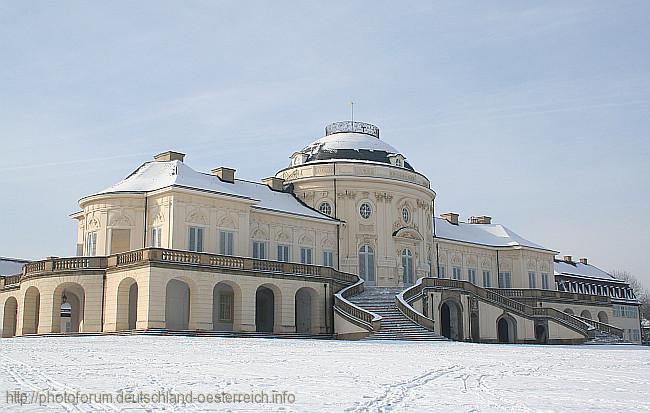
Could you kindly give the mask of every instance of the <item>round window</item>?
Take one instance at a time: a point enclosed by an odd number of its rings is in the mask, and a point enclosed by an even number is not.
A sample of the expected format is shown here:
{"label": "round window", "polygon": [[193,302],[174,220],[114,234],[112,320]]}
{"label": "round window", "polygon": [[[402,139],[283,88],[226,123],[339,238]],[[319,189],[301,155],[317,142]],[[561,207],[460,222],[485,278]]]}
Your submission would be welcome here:
{"label": "round window", "polygon": [[359,211],[362,218],[367,219],[371,216],[372,212],[372,208],[371,208],[370,204],[363,202],[365,203],[361,204]]}
{"label": "round window", "polygon": [[332,211],[332,208],[330,204],[326,201],[320,204],[319,209],[320,212],[326,215],[331,215]]}
{"label": "round window", "polygon": [[410,213],[409,211],[405,206],[402,210],[402,217],[405,223],[408,223],[410,218]]}

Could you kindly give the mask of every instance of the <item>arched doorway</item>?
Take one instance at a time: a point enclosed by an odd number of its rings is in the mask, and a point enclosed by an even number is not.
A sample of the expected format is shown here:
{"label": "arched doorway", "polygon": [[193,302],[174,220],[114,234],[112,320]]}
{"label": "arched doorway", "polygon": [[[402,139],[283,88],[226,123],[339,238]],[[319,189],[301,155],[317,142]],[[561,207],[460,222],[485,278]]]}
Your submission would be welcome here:
{"label": "arched doorway", "polygon": [[165,312],[166,328],[169,330],[189,330],[190,304],[190,288],[187,283],[177,279],[173,279],[168,282],[166,287],[165,308]]}
{"label": "arched doorway", "polygon": [[82,286],[76,283],[65,283],[58,286],[54,292],[53,303],[52,332],[71,333],[82,332],[83,328],[85,297],[85,292]]}
{"label": "arched doorway", "polygon": [[542,325],[536,325],[535,328],[535,332],[536,342],[539,344],[546,344],[548,341],[548,334],[546,326]]}
{"label": "arched doorway", "polygon": [[414,276],[413,261],[413,255],[410,249],[406,248],[402,252],[403,281],[404,285],[412,285]]}
{"label": "arched doorway", "polygon": [[116,328],[118,331],[125,330],[133,330],[137,328],[138,283],[132,278],[125,278],[120,283],[118,287],[117,298],[117,311]]}
{"label": "arched doorway", "polygon": [[16,298],[10,296],[5,302],[4,307],[2,337],[14,337],[16,333],[17,317],[17,311],[18,307]]}
{"label": "arched doorway", "polygon": [[592,319],[592,317],[591,313],[587,310],[583,310],[580,315],[581,317],[589,319]]}
{"label": "arched doorway", "polygon": [[447,300],[440,306],[441,328],[441,333],[443,336],[453,340],[462,340],[462,309],[454,300]]}
{"label": "arched doorway", "polygon": [[497,334],[499,343],[514,343],[516,339],[516,325],[513,319],[508,316],[501,316],[497,321]]}
{"label": "arched doorway", "polygon": [[608,324],[608,316],[606,312],[602,311],[601,310],[598,314],[598,321],[605,324]]}
{"label": "arched doorway", "polygon": [[375,274],[374,251],[372,247],[368,245],[362,245],[359,250],[359,276],[363,279],[370,285],[375,285]]}
{"label": "arched doorway", "polygon": [[40,307],[40,292],[35,286],[31,286],[25,291],[23,310],[23,323],[22,334],[36,334],[38,330]]}
{"label": "arched doorway", "polygon": [[295,314],[296,332],[308,334],[313,334],[317,326],[315,320],[314,320],[316,313],[314,306],[317,304],[317,294],[312,288],[304,287],[298,290],[295,295]]}
{"label": "arched doorway", "polygon": [[256,292],[256,332],[264,332],[271,333],[274,331],[275,319],[275,296],[274,292],[271,288],[264,286],[260,286]]}
{"label": "arched doorway", "polygon": [[[236,297],[235,290],[232,285],[224,282],[220,282],[213,287],[213,310],[212,314],[213,330],[216,331],[234,331],[236,314],[235,313],[238,309],[239,304],[236,301]],[[239,295],[239,289],[237,292],[237,298]]]}

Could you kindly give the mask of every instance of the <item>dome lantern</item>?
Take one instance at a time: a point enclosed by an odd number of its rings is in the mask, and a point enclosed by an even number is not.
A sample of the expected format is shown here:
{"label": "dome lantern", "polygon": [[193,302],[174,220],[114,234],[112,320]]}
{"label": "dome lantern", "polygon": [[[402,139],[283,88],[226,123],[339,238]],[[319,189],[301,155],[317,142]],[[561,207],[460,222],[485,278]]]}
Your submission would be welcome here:
{"label": "dome lantern", "polygon": [[379,129],[377,126],[367,123],[355,121],[341,121],[332,123],[326,126],[325,131],[325,137],[337,133],[360,133],[372,136],[379,139]]}

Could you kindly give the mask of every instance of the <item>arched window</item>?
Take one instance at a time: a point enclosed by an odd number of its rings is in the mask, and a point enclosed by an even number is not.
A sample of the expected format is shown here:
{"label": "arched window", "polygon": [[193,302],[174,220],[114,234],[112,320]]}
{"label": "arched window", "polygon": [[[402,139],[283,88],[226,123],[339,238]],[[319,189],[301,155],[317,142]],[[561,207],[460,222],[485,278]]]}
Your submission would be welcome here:
{"label": "arched window", "polygon": [[371,216],[372,212],[372,208],[369,203],[365,202],[361,204],[359,211],[362,218],[367,219]]}
{"label": "arched window", "polygon": [[375,279],[374,249],[368,245],[362,245],[359,251],[359,276],[365,280],[370,283],[374,283]]}
{"label": "arched window", "polygon": [[329,202],[325,201],[320,204],[319,209],[320,212],[326,215],[331,215],[332,211],[332,208]]}
{"label": "arched window", "polygon": [[407,248],[402,251],[403,281],[405,285],[413,284],[413,256],[411,250]]}

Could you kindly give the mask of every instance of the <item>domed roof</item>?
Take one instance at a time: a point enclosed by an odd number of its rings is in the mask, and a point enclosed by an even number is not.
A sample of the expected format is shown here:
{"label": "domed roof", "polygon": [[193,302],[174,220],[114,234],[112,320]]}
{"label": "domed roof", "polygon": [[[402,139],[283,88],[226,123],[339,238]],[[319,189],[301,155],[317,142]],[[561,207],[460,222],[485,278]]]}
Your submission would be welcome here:
{"label": "domed roof", "polygon": [[326,128],[326,136],[315,141],[297,153],[304,156],[301,163],[330,160],[334,161],[357,160],[391,164],[411,170],[414,170],[404,159],[405,157],[395,148],[379,139],[379,128],[371,124],[360,122],[345,121],[330,124]]}

